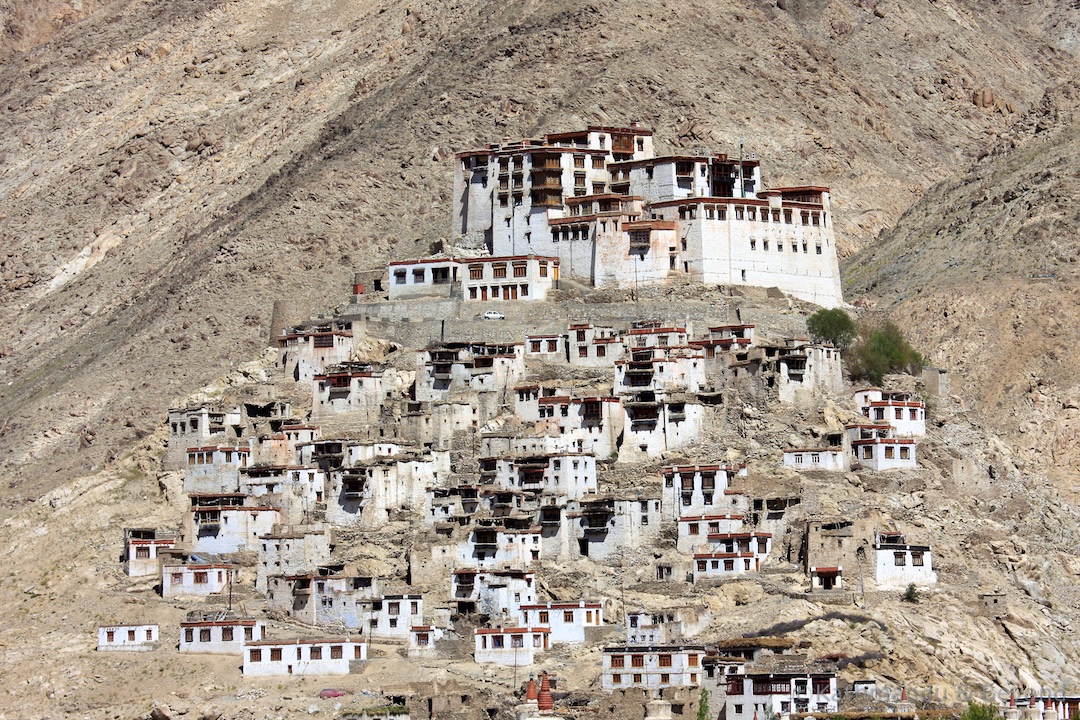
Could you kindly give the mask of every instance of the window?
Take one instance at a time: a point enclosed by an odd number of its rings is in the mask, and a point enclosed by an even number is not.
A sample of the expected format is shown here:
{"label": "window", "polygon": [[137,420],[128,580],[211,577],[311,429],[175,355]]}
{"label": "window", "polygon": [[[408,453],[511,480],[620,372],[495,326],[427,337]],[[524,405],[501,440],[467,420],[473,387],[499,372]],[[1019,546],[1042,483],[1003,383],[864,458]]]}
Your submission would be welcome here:
{"label": "window", "polygon": [[820,244],[816,244],[816,254],[821,256],[822,252],[822,248]]}
{"label": "window", "polygon": [[330,648],[330,659],[342,659],[343,655],[341,645],[332,645]]}
{"label": "window", "polygon": [[548,277],[548,264],[545,262],[541,262],[539,265],[539,277]]}
{"label": "window", "polygon": [[884,455],[886,459],[893,459],[895,452],[895,448],[890,445],[884,448]]}
{"label": "window", "polygon": [[199,634],[199,642],[210,642],[211,638],[211,632],[210,628],[201,628]]}
{"label": "window", "polygon": [[309,659],[313,661],[322,659],[322,646],[311,646],[309,653]]}
{"label": "window", "polygon": [[894,565],[898,567],[906,565],[906,552],[894,552]]}
{"label": "window", "polygon": [[517,634],[511,636],[511,648],[523,648],[524,646],[523,635]]}
{"label": "window", "polygon": [[622,680],[622,675],[620,674],[613,674],[612,677],[612,683],[615,684],[621,684]]}
{"label": "window", "polygon": [[598,345],[596,348],[596,357],[606,357],[606,346],[602,345]]}
{"label": "window", "polygon": [[642,681],[642,674],[638,673],[634,673],[632,677],[633,677],[633,682],[636,683],[640,684]]}
{"label": "window", "polygon": [[585,330],[576,330],[576,340],[579,342],[584,342],[586,339],[586,334]]}
{"label": "window", "polygon": [[530,352],[535,352],[537,353],[541,351],[541,341],[537,340],[530,340]]}
{"label": "window", "polygon": [[571,610],[563,611],[563,621],[567,623],[572,623],[574,620],[574,612]]}
{"label": "window", "polygon": [[585,155],[575,155],[573,159],[575,168],[585,168]]}
{"label": "window", "polygon": [[282,661],[282,648],[271,648],[270,653],[270,661]]}
{"label": "window", "polygon": [[522,263],[515,263],[513,266],[513,277],[526,277],[527,271],[526,264]]}
{"label": "window", "polygon": [[598,155],[594,155],[592,158],[592,169],[603,169],[605,166],[605,160],[604,156]]}
{"label": "window", "polygon": [[873,450],[871,446],[866,446],[862,448],[862,459],[872,459],[873,455]]}
{"label": "window", "polygon": [[245,627],[244,632],[244,637],[245,641],[249,641],[253,640],[253,628],[249,627]]}
{"label": "window", "polygon": [[547,610],[539,611],[539,624],[549,624],[549,613]]}
{"label": "window", "polygon": [[492,639],[492,649],[499,649],[504,648],[504,636],[500,635],[493,635],[491,639]]}
{"label": "window", "polygon": [[672,656],[669,654],[660,654],[659,657],[659,666],[668,668],[672,667]]}
{"label": "window", "polygon": [[226,642],[234,640],[234,628],[230,627],[223,627],[222,630],[222,641],[226,641]]}
{"label": "window", "polygon": [[401,285],[406,284],[406,273],[404,270],[394,271],[394,278],[395,284]]}
{"label": "window", "polygon": [[801,454],[795,454],[794,457],[794,463],[797,464],[802,464],[803,462],[803,455]]}
{"label": "window", "polygon": [[416,284],[425,283],[425,275],[426,273],[424,269],[415,269],[412,271],[413,283]]}
{"label": "window", "polygon": [[249,656],[250,662],[262,662],[262,653],[261,649],[251,649],[249,652]]}
{"label": "window", "polygon": [[912,566],[917,567],[924,567],[924,556],[922,551],[912,551]]}
{"label": "window", "polygon": [[611,657],[610,666],[613,668],[625,668],[625,656],[621,655],[612,655]]}
{"label": "window", "polygon": [[493,277],[498,279],[499,278],[506,278],[506,264],[493,264]]}
{"label": "window", "polygon": [[688,667],[698,667],[699,665],[700,656],[691,653],[688,657]]}
{"label": "window", "polygon": [[631,666],[634,668],[644,668],[644,656],[639,654],[637,655],[631,655]]}
{"label": "window", "polygon": [[400,615],[400,603],[396,601],[388,602],[388,613],[391,615]]}
{"label": "window", "polygon": [[136,548],[136,559],[148,559],[150,556],[150,548],[145,546],[141,546]]}
{"label": "window", "polygon": [[757,244],[757,240],[752,238],[750,241],[750,249],[752,250],[756,250]]}
{"label": "window", "polygon": [[107,631],[106,634],[106,640],[110,643],[115,642],[115,631]]}
{"label": "window", "polygon": [[470,275],[470,279],[474,280],[483,278],[483,265],[471,265],[469,268]]}
{"label": "window", "polygon": [[785,224],[792,224],[793,218],[792,210],[786,208],[783,212],[784,216],[784,220]]}
{"label": "window", "polygon": [[194,584],[208,584],[208,576],[207,572],[194,572]]}
{"label": "window", "polygon": [[690,523],[688,526],[688,535],[699,535],[699,527],[698,523]]}
{"label": "window", "polygon": [[547,352],[556,352],[557,348],[557,340],[547,340]]}
{"label": "window", "polygon": [[910,449],[907,447],[900,447],[900,459],[905,460],[910,459]]}
{"label": "window", "polygon": [[588,346],[583,345],[578,347],[578,357],[588,357]]}
{"label": "window", "polygon": [[361,644],[355,644],[353,647],[353,659],[363,659],[362,654],[363,652]]}

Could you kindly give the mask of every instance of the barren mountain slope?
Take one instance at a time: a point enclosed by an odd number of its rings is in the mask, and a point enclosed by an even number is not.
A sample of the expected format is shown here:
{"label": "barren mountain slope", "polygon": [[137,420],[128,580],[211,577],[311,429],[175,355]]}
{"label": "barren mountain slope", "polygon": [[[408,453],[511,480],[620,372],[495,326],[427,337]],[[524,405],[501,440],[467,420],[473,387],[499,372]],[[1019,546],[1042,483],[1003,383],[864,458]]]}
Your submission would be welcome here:
{"label": "barren mountain slope", "polygon": [[662,145],[735,152],[739,136],[764,161],[769,183],[815,181],[834,186],[838,220],[851,248],[896,219],[927,187],[961,167],[1076,64],[1078,10],[1073,5],[954,0],[771,2],[486,2],[233,2],[162,0],[112,3],[59,32],[51,41],[7,60],[0,79],[0,378],[0,465],[10,502],[35,497],[60,479],[98,465],[158,422],[169,401],[264,344],[272,299],[284,298],[303,314],[337,294],[351,270],[423,250],[448,229],[451,150],[499,137],[570,128],[589,121],[642,121],[657,128]]}
{"label": "barren mountain slope", "polygon": [[850,298],[865,292],[910,330],[933,362],[952,369],[954,389],[975,399],[983,421],[1012,447],[1021,466],[1050,475],[1071,496],[1075,491],[1075,469],[1080,461],[1080,372],[1074,356],[1080,325],[1080,161],[1080,84],[1074,81],[1052,90],[993,152],[988,153],[969,171],[934,188],[892,230],[847,262],[845,286]]}

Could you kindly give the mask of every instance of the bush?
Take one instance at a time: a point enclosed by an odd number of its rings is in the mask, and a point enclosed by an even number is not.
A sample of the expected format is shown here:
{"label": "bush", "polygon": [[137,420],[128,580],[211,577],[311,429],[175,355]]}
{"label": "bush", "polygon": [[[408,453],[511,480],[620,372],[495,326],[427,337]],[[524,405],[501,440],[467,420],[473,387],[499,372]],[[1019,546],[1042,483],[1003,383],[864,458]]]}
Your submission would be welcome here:
{"label": "bush", "polygon": [[819,310],[807,318],[807,329],[812,338],[817,342],[829,342],[841,350],[847,349],[858,334],[854,321],[845,311],[839,308]]}
{"label": "bush", "polygon": [[915,603],[919,603],[920,594],[914,583],[910,583],[907,588],[902,598],[905,602]]}
{"label": "bush", "polygon": [[972,701],[961,717],[961,720],[997,720],[1002,717],[998,710],[994,705],[987,703],[986,704]]}
{"label": "bush", "polygon": [[907,341],[899,327],[890,321],[886,321],[876,328],[863,328],[858,339],[847,355],[850,373],[853,379],[865,379],[876,385],[880,384],[887,373],[906,373],[914,375],[921,373],[925,360]]}
{"label": "bush", "polygon": [[709,695],[707,689],[701,688],[699,699],[699,703],[696,720],[710,720]]}

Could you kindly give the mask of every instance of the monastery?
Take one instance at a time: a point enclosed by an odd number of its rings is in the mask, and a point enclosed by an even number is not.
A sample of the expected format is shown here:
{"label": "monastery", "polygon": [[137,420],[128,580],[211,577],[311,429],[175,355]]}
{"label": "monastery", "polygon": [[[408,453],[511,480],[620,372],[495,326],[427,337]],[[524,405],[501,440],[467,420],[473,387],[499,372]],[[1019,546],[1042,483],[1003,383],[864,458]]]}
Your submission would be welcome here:
{"label": "monastery", "polygon": [[[915,394],[887,388],[852,389],[845,385],[838,348],[720,313],[691,318],[669,303],[666,317],[648,317],[640,308],[580,303],[565,312],[550,297],[568,277],[597,288],[673,282],[770,287],[829,308],[842,302],[827,188],[762,189],[759,162],[720,155],[655,157],[650,131],[599,126],[457,155],[454,230],[483,253],[390,262],[381,294],[357,285],[345,311],[276,329],[274,379],[241,396],[169,410],[166,469],[182,473],[186,508],[173,527],[126,529],[121,558],[130,577],[158,577],[162,601],[207,602],[176,627],[116,623],[99,628],[99,650],[148,652],[163,644],[185,655],[237,655],[239,685],[245,677],[349,674],[363,666],[373,644],[399,646],[404,657],[529,669],[570,648],[596,648],[596,692],[694,702],[701,688],[712,694],[714,715],[734,720],[837,711],[841,694],[833,661],[803,655],[785,638],[727,638],[708,634],[714,610],[680,596],[785,567],[802,576],[802,590],[832,603],[854,603],[855,594],[935,587],[932,545],[881,513],[837,517],[802,514],[799,496],[759,490],[763,476],[837,478],[844,473],[902,473],[917,466],[916,448],[926,432],[926,404]],[[817,414],[828,401],[844,408],[849,420],[748,461],[743,447],[716,445],[719,429],[736,438],[734,407]],[[551,597],[549,574],[583,563],[621,570],[632,563],[672,597],[666,607],[639,607],[583,586],[576,597]],[[407,527],[413,540],[388,563],[360,563],[349,550]],[[454,320],[470,301],[516,313],[540,308],[524,319]]]}

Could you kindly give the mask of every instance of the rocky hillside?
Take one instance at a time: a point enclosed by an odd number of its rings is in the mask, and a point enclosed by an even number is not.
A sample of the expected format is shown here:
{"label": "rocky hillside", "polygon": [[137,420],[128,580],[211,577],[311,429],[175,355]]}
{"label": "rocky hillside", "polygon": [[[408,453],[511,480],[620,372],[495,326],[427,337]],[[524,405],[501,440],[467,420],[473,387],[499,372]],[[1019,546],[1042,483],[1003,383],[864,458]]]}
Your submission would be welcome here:
{"label": "rocky hillside", "polygon": [[1080,84],[1073,82],[1054,88],[991,150],[981,156],[971,169],[933,188],[894,228],[847,262],[845,286],[849,299],[864,293],[864,299],[888,311],[911,331],[932,362],[952,369],[954,391],[975,400],[977,418],[1013,448],[1018,466],[1054,477],[1061,491],[1075,498],[1075,469],[1080,458],[1080,372],[1075,361],[1076,328],[1080,322],[1080,239],[1077,234],[1080,215]]}
{"label": "rocky hillside", "polygon": [[92,470],[156,426],[169,402],[265,345],[272,300],[283,299],[301,316],[332,301],[348,272],[427,248],[447,230],[452,150],[488,140],[573,127],[586,122],[640,120],[656,128],[661,146],[735,152],[739,138],[765,163],[768,183],[820,182],[834,187],[837,218],[850,252],[896,221],[930,186],[967,166],[1076,66],[1078,13],[1075,3],[974,0],[735,0],[725,3],[656,3],[643,0],[398,2],[119,1],[108,3],[2,3],[0,60],[0,378],[0,469],[7,503],[25,502],[70,476]]}

